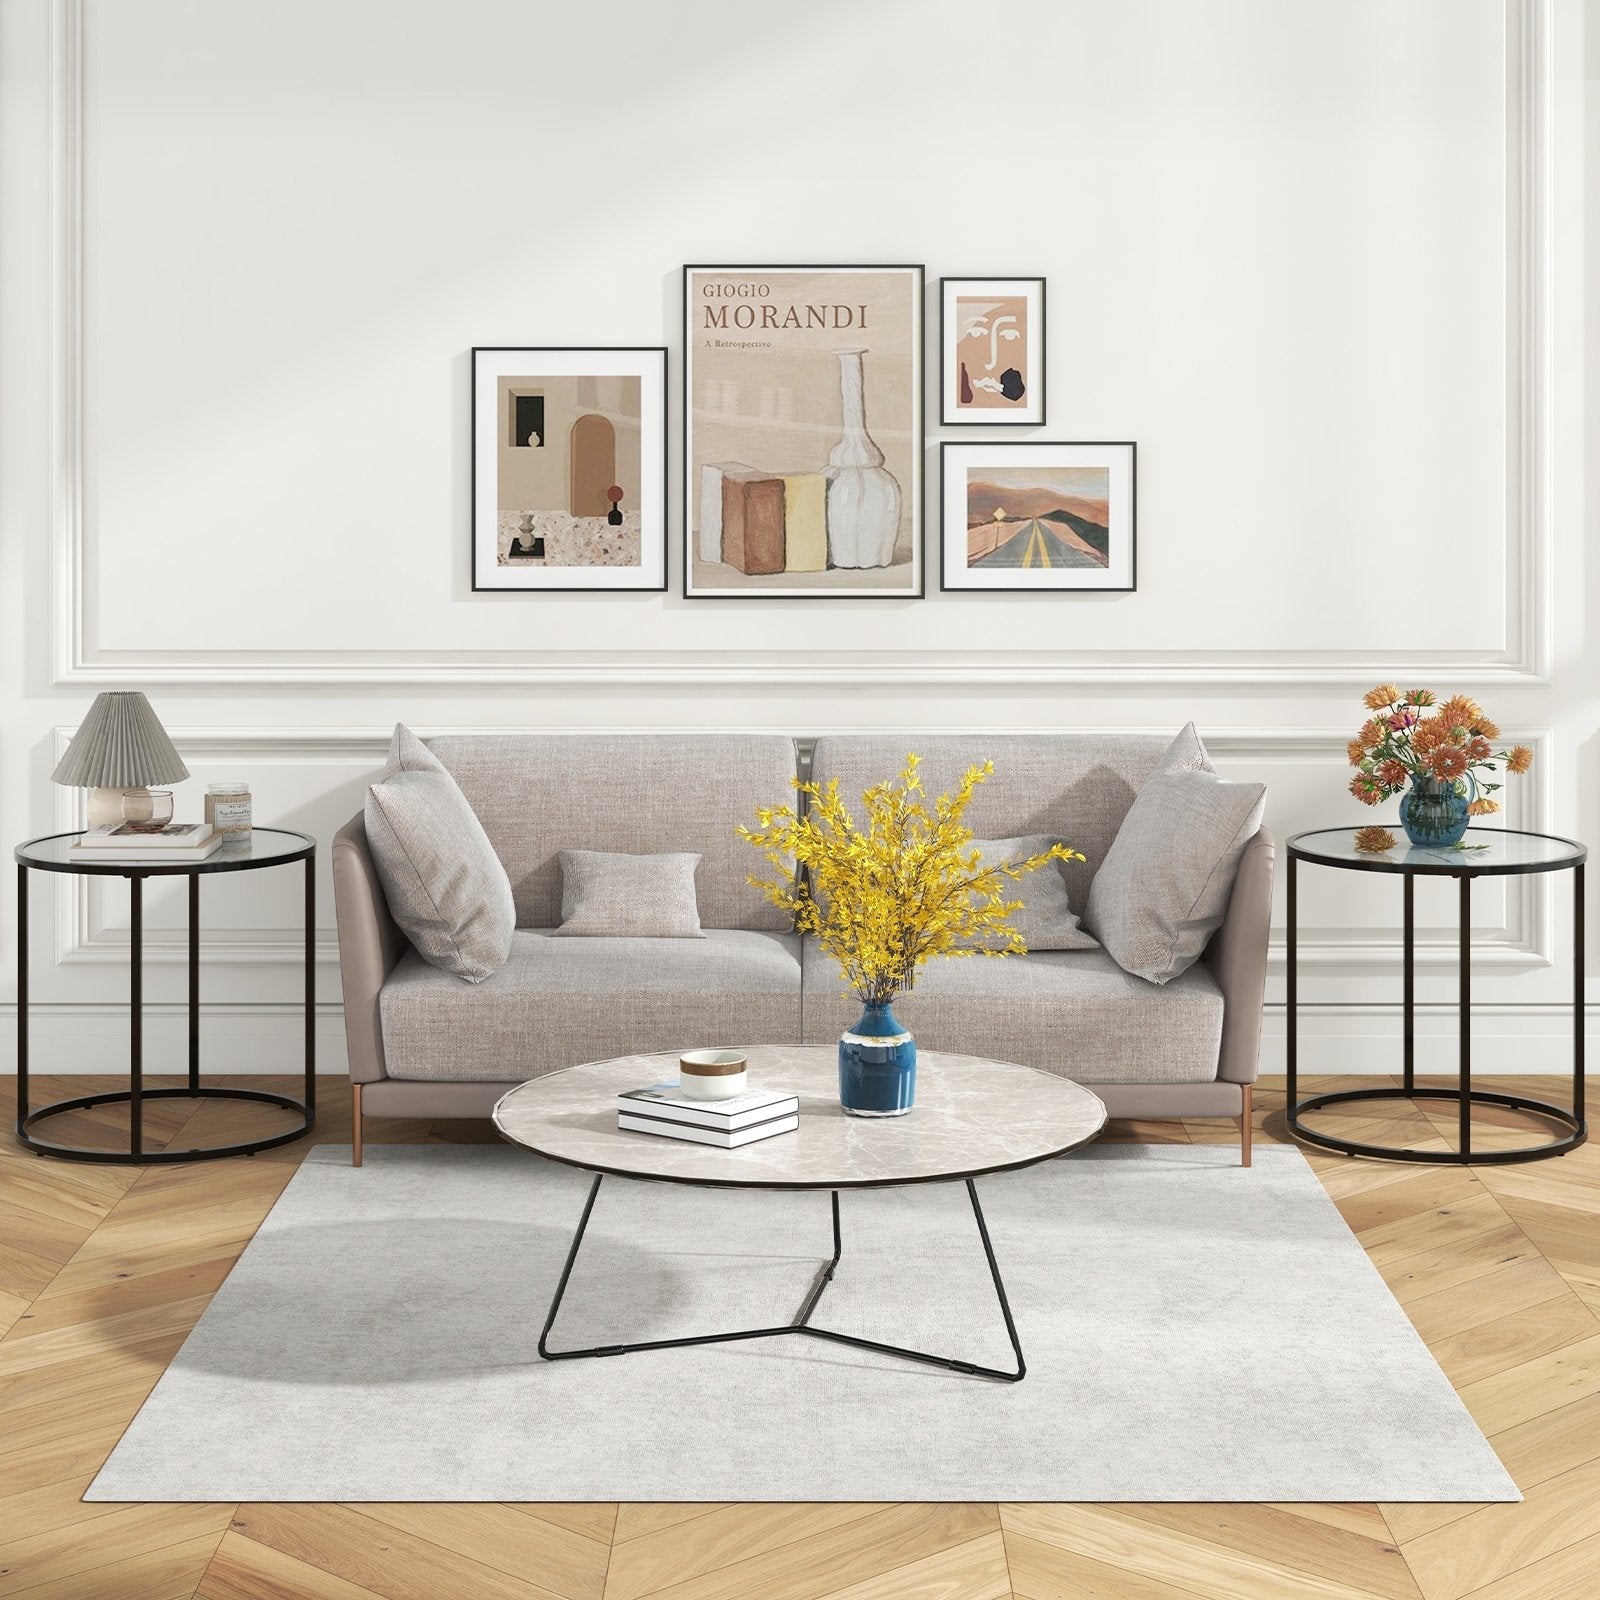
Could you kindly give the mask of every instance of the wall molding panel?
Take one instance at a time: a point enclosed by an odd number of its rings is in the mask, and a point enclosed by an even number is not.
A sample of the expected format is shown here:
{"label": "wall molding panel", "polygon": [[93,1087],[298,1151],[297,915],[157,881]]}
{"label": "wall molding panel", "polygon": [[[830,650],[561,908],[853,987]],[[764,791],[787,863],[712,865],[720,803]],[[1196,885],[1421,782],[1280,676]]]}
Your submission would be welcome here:
{"label": "wall molding panel", "polygon": [[[167,730],[186,761],[226,761],[240,767],[287,764],[357,768],[363,774],[381,769],[392,733],[387,727],[353,728],[284,727],[230,730],[174,727]],[[1474,958],[1475,970],[1524,971],[1556,961],[1554,904],[1549,874],[1506,879],[1506,919],[1498,927],[1479,923]],[[1329,793],[1338,793],[1347,770],[1343,733],[1334,730],[1220,728],[1206,733],[1207,749],[1217,761],[1260,771],[1276,765],[1329,766]],[[127,930],[107,925],[102,880],[61,874],[55,878],[56,964],[125,965],[128,951]],[[1305,926],[1298,947],[1303,972],[1397,972],[1400,950],[1398,899],[1393,926],[1352,929]],[[202,965],[277,965],[298,969],[304,956],[298,930],[276,935],[259,929],[219,927],[203,921]],[[1532,729],[1506,734],[1536,751],[1533,772],[1507,794],[1507,823],[1543,831],[1550,827],[1551,729]],[[1420,973],[1454,968],[1457,948],[1454,927],[1419,926],[1415,960]],[[145,962],[178,965],[187,959],[186,931],[146,927]],[[339,957],[331,894],[319,892],[317,962],[334,965]],[[55,827],[62,832],[84,826],[85,791],[57,787]],[[539,727],[420,725],[418,733],[570,733]],[[1146,726],[1051,731],[1093,733],[1161,733],[1166,728]],[[1268,957],[1275,971],[1284,963],[1284,933],[1275,927]],[[55,729],[56,759],[65,751],[75,729]],[[1000,734],[1030,730],[951,728],[944,732]],[[330,838],[319,841],[324,868]],[[839,733],[874,731],[837,725]],[[1321,870],[1306,866],[1302,879]]]}
{"label": "wall molding panel", "polygon": [[[552,80],[535,105],[522,94],[528,48],[582,53],[600,36],[581,6],[538,18],[515,0],[483,0],[442,35],[416,0],[376,39],[363,9],[287,0],[266,34],[241,11],[166,0],[0,0],[8,85],[0,159],[0,337],[8,403],[0,412],[0,522],[13,583],[0,588],[0,806],[13,838],[83,826],[86,794],[47,781],[97,690],[147,690],[194,777],[177,791],[180,817],[197,816],[208,782],[248,780],[258,819],[318,837],[315,949],[319,1064],[345,1067],[330,846],[382,768],[397,717],[426,735],[741,732],[884,734],[889,758],[932,735],[1169,734],[1192,717],[1225,777],[1264,781],[1278,856],[1261,1070],[1284,1069],[1286,838],[1301,829],[1395,818],[1349,799],[1346,744],[1374,682],[1473,693],[1536,758],[1485,824],[1600,838],[1600,628],[1591,544],[1600,462],[1585,394],[1600,357],[1594,241],[1600,237],[1600,20],[1583,0],[1334,0],[1158,5],[1168,49],[1151,49],[1146,17],[1089,0],[1021,0],[1018,27],[1105,67],[1078,87],[1084,138],[1062,136],[1025,63],[1014,119],[951,152],[917,121],[961,10],[950,0],[905,26],[862,11],[860,61],[897,49],[903,68],[828,124],[731,147],[711,101],[666,128],[650,122],[650,66],[684,18],[623,0],[642,47],[618,67],[612,137],[548,168],[535,204],[510,203],[546,128],[583,118],[583,84]],[[941,591],[937,445],[969,430],[924,426],[924,600],[683,599],[681,262],[694,238],[759,241],[734,259],[779,261],[801,217],[816,260],[928,260],[926,380],[936,387],[940,272],[960,268],[971,230],[939,197],[978,184],[1000,214],[1032,203],[1027,172],[993,167],[1018,130],[1051,155],[1073,224],[1038,236],[1050,294],[1051,421],[971,430],[973,442],[1137,438],[1140,588],[1129,594]],[[470,347],[498,340],[525,347],[654,344],[670,349],[666,594],[477,594],[470,589]],[[1301,1063],[1306,1073],[1400,1070],[1402,883],[1300,864]],[[200,952],[206,1059],[238,1072],[296,1072],[303,1024],[299,866],[201,885]],[[1569,1072],[1574,880],[1558,872],[1472,886],[1475,1071]],[[29,875],[34,1071],[122,1071],[128,1043],[129,886],[123,878]],[[807,433],[748,436],[756,466],[820,468],[839,417],[833,361],[758,374],[697,401],[768,422],[804,403]],[[183,883],[144,888],[148,1070],[183,1067],[188,931]],[[1455,1068],[1456,880],[1416,890],[1418,1069]],[[785,46],[779,17],[707,42],[730,83]],[[0,1073],[15,1066],[15,883],[0,910]],[[618,215],[656,245],[643,261],[593,247]],[[867,407],[886,438],[897,371],[882,370]],[[778,66],[797,93],[813,69],[802,51]],[[1589,896],[1589,966],[1600,960],[1600,896]]]}
{"label": "wall molding panel", "polygon": [[[364,773],[382,767],[390,732],[271,728],[243,731],[171,727],[167,731],[186,761],[221,761],[252,766],[294,763],[321,766],[353,765]],[[105,913],[105,886],[118,880],[55,873],[55,964],[127,966],[129,944],[127,928],[109,927]],[[258,928],[221,926],[207,919],[203,887],[201,966],[270,965],[300,969],[305,955],[299,929],[277,934]],[[326,882],[331,837],[318,840],[323,882],[319,884],[316,959],[319,965],[337,964],[338,948],[332,896]],[[146,925],[143,956],[146,965],[179,965],[187,962],[187,931]],[[55,830],[70,831],[85,826],[87,791],[55,787]],[[76,729],[58,726],[55,731],[56,760],[64,751]]]}
{"label": "wall molding panel", "polygon": [[1506,471],[1500,637],[1492,646],[1389,653],[1241,648],[1198,652],[809,651],[491,652],[420,650],[389,654],[297,649],[272,652],[109,650],[97,643],[90,448],[85,425],[85,323],[86,149],[85,0],[50,0],[51,338],[50,417],[51,679],[60,685],[295,686],[359,685],[830,686],[883,685],[1021,687],[1071,684],[1179,687],[1246,685],[1354,685],[1401,672],[1468,685],[1545,683],[1551,659],[1551,251],[1551,0],[1505,0],[1506,290]]}
{"label": "wall molding panel", "polygon": [[[1511,972],[1551,966],[1567,958],[1556,950],[1556,916],[1551,874],[1533,874],[1494,880],[1505,887],[1507,915],[1499,928],[1475,922],[1473,970]],[[1228,730],[1205,734],[1207,750],[1222,763],[1238,760],[1257,772],[1272,765],[1325,763],[1330,767],[1328,793],[1338,794],[1351,772],[1344,748],[1348,733],[1305,730]],[[1297,950],[1301,972],[1374,972],[1398,977],[1402,952],[1399,884],[1395,884],[1393,923],[1374,928],[1343,931],[1303,924]],[[1504,742],[1526,744],[1535,752],[1532,772],[1501,790],[1503,825],[1541,832],[1553,831],[1553,731],[1548,727],[1505,731]],[[1456,970],[1458,943],[1454,924],[1433,928],[1418,922],[1414,958],[1418,974]],[[1286,963],[1286,935],[1275,919],[1269,946],[1269,970],[1281,975]],[[1317,875],[1341,876],[1336,870],[1300,863],[1301,895]],[[1284,835],[1274,829],[1279,849],[1276,878],[1280,899],[1285,876]]]}
{"label": "wall molding panel", "polygon": [[1553,658],[1554,568],[1552,509],[1554,498],[1554,239],[1554,54],[1551,0],[1506,0],[1506,264],[1507,312],[1506,583],[1508,637],[1530,680],[1549,683]]}

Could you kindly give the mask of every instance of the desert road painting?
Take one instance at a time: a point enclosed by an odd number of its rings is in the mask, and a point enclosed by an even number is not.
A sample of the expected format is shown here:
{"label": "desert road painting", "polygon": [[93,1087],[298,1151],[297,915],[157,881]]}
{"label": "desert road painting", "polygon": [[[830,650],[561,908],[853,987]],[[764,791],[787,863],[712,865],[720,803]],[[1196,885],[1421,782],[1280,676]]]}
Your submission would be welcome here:
{"label": "desert road painting", "polygon": [[967,488],[968,566],[1017,568],[1051,567],[1106,568],[1109,542],[1109,471],[1102,467],[1081,468],[1001,469],[969,478]]}
{"label": "desert road painting", "polygon": [[1132,446],[1013,445],[947,447],[944,459],[944,582],[946,587],[1095,588],[1131,588],[1132,546]]}

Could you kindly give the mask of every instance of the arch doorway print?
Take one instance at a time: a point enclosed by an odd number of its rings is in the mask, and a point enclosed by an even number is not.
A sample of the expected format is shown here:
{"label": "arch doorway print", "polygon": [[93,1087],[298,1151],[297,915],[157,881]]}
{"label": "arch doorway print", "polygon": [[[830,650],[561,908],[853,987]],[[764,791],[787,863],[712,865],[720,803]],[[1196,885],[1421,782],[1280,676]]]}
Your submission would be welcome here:
{"label": "arch doorway print", "polygon": [[570,443],[569,511],[573,517],[605,517],[611,508],[606,491],[616,480],[616,451],[615,432],[611,422],[602,416],[589,414],[579,417],[572,425]]}

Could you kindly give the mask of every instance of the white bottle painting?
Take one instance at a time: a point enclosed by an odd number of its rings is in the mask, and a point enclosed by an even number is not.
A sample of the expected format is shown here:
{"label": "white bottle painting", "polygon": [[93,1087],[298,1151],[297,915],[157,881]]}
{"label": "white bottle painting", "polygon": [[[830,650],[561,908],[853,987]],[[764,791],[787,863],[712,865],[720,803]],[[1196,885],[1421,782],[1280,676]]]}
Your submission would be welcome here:
{"label": "white bottle painting", "polygon": [[[866,428],[864,346],[826,351],[837,359],[841,435],[824,462],[760,466],[736,458],[699,466],[697,551],[701,561],[726,565],[748,577],[893,567],[902,508],[902,486],[885,465],[886,457]],[[777,386],[763,388],[758,418],[745,419],[734,404],[736,384],[720,385],[721,415],[741,424],[754,419],[767,428],[794,424],[797,410],[793,390]],[[810,453],[804,433],[829,429],[832,418],[812,412],[815,421],[788,440],[794,455]]]}
{"label": "white bottle painting", "polygon": [[828,481],[826,507],[827,538],[831,565],[840,568],[886,567],[892,564],[899,522],[901,493],[899,484],[883,464],[885,457],[867,431],[865,410],[863,348],[838,349],[843,435],[830,453],[824,474]]}

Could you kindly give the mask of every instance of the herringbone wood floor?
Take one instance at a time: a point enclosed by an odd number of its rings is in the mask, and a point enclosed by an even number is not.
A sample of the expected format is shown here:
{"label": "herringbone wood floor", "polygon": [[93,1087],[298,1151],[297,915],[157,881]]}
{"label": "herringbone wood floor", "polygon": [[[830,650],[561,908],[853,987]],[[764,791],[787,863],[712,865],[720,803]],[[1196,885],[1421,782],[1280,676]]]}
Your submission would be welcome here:
{"label": "herringbone wood floor", "polygon": [[[997,1600],[1010,1594],[1036,1600],[1458,1600],[1590,1600],[1600,1583],[1600,1144],[1529,1167],[1431,1170],[1311,1155],[1324,1184],[1524,1490],[1520,1505],[318,1505],[83,1505],[79,1496],[293,1172],[307,1141],[252,1159],[148,1168],[92,1167],[37,1159],[6,1140],[0,1157],[0,1594],[39,1600],[597,1600],[902,1600]],[[217,1142],[271,1111],[164,1102],[146,1114],[156,1135]],[[1342,1119],[1388,1141],[1449,1140],[1448,1119],[1403,1105],[1399,1115]],[[484,1139],[486,1128],[453,1124],[369,1123],[372,1141]],[[1231,1142],[1229,1124],[1116,1126],[1112,1137]],[[328,1079],[318,1142],[348,1142],[347,1091]],[[1282,1138],[1282,1083],[1263,1082],[1256,1095],[1258,1139]],[[80,1114],[61,1136],[111,1138],[113,1122]],[[1510,1113],[1493,1138],[1534,1142]],[[89,1091],[58,1077],[41,1085],[52,1097]],[[1262,1428],[1294,1429],[1297,1417],[1262,1417]],[[1517,1081],[1560,1098],[1556,1080]]]}

